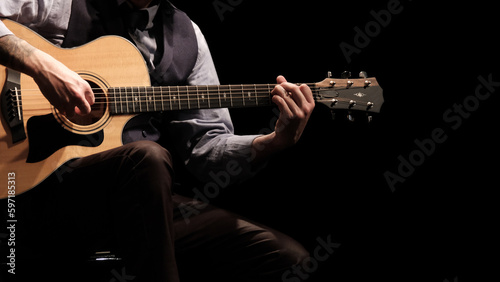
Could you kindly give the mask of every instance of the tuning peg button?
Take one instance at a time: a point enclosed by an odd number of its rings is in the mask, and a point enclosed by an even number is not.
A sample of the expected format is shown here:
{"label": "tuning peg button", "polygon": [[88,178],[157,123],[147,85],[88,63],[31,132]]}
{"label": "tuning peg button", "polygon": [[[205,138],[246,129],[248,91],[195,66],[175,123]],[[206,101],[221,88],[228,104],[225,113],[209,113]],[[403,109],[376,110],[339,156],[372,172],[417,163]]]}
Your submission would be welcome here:
{"label": "tuning peg button", "polygon": [[362,78],[368,78],[367,72],[366,71],[362,71],[359,73],[359,77]]}
{"label": "tuning peg button", "polygon": [[370,123],[373,121],[373,116],[371,115],[367,115],[367,122]]}
{"label": "tuning peg button", "polygon": [[330,107],[332,107],[336,105],[337,105],[338,101],[338,99],[335,99],[335,98],[331,100],[331,104]]}
{"label": "tuning peg button", "polygon": [[347,117],[348,121],[353,122],[355,121],[355,119],[352,113],[349,111]]}
{"label": "tuning peg button", "polygon": [[351,72],[347,71],[344,71],[343,73],[342,71],[341,78],[346,79],[351,77]]}

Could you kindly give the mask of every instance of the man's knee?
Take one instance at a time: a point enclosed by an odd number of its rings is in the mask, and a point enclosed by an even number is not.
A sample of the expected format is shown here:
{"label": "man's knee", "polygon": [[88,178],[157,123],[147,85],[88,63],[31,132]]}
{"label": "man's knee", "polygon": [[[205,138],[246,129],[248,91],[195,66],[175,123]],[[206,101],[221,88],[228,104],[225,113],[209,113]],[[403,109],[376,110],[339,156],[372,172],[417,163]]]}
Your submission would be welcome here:
{"label": "man's knee", "polygon": [[310,256],[309,252],[298,242],[294,239],[286,235],[280,233],[278,236],[275,236],[275,232],[273,235],[275,241],[275,245],[280,254],[280,258],[283,264],[287,266],[292,266],[297,265],[301,263]]}
{"label": "man's knee", "polygon": [[302,263],[305,259],[309,257],[309,252],[298,242],[294,239],[280,232],[264,226],[249,224],[244,230],[243,235],[250,235],[249,245],[253,248],[257,248],[253,251],[259,252],[268,256],[268,263],[275,266],[278,269],[289,267]]}
{"label": "man's knee", "polygon": [[149,141],[139,141],[124,145],[123,149],[126,156],[129,161],[129,169],[136,187],[142,193],[146,196],[154,198],[162,198],[163,196],[171,194],[171,189],[173,176],[172,159],[171,155],[167,150],[157,143]]}
{"label": "man's knee", "polygon": [[172,168],[172,158],[170,152],[160,145],[154,142],[150,141],[137,141],[124,145],[126,151],[130,158],[135,162],[136,166],[146,166],[152,169],[159,168],[168,168],[170,171]]}

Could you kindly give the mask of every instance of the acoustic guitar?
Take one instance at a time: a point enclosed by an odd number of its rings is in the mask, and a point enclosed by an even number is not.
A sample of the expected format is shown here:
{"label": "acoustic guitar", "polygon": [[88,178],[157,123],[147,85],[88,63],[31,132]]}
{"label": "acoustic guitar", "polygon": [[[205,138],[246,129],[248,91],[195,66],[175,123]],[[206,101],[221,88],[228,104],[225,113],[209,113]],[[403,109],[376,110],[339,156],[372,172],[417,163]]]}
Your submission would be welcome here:
{"label": "acoustic guitar", "polygon": [[[126,39],[116,36],[104,36],[78,48],[65,49],[54,46],[39,35],[24,26],[9,20],[3,20],[4,24],[18,37],[25,40],[35,47],[51,55],[77,73],[90,84],[95,95],[95,102],[89,115],[68,118],[62,114],[47,101],[32,78],[4,67],[0,66],[0,199],[7,198],[9,194],[21,194],[37,185],[68,161],[121,146],[123,128],[132,117],[140,113],[174,111],[197,109],[255,107],[272,106],[270,93],[276,84],[255,84],[151,87],[148,70],[142,56],[136,47]],[[313,91],[315,102],[325,105],[333,110],[361,111],[371,113],[378,113],[383,103],[382,89],[374,77],[365,77],[357,79],[345,78],[333,78],[329,77],[320,82],[308,84]]]}

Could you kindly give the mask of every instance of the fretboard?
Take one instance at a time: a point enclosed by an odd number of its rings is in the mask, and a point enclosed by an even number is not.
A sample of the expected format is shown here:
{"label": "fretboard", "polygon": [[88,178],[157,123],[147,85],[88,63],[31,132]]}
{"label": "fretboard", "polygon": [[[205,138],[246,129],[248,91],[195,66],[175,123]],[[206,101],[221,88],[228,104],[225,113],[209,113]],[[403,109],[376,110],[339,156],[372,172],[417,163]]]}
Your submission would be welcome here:
{"label": "fretboard", "polygon": [[271,105],[271,99],[270,94],[275,85],[269,84],[249,84],[245,85],[180,86],[142,87],[114,87],[108,89],[108,101],[111,114],[122,114],[165,111],[219,108],[235,108],[265,106]]}

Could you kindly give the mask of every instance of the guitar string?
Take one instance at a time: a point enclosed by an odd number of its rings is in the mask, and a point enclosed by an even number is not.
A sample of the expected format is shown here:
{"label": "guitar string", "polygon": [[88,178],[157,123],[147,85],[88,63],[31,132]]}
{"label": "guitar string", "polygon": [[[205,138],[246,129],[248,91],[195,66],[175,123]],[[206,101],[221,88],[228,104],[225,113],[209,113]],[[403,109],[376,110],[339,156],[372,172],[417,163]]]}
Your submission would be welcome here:
{"label": "guitar string", "polygon": [[[126,94],[122,93],[115,96],[116,93],[111,93],[99,92],[93,93],[96,95],[95,100],[111,100],[113,101],[96,102],[97,104],[116,103],[124,103],[128,102],[131,103],[163,102],[173,102],[196,101],[211,100],[215,101],[224,100],[255,100],[259,98],[270,98],[271,96],[269,90],[261,90],[255,91],[253,88],[254,92],[250,91],[250,94],[241,92],[235,93],[226,93],[226,97],[223,96],[224,93],[216,93],[204,92],[203,94],[190,92],[164,93],[153,93],[145,95],[142,93],[132,93]],[[31,104],[25,102],[44,101],[48,101],[43,95],[39,94],[32,95],[29,94],[25,95],[21,95],[21,100],[15,101],[16,105]],[[322,89],[315,89],[313,94],[318,94]],[[179,96],[183,96],[180,99]]]}
{"label": "guitar string", "polygon": [[[264,90],[245,91],[234,93],[219,93],[213,92],[195,93],[191,92],[161,93],[152,93],[136,92],[120,93],[102,92],[94,91],[94,95],[95,99],[105,99],[109,98],[124,99],[137,98],[142,100],[151,98],[158,99],[163,99],[171,97],[175,97],[179,99],[237,99],[243,97],[264,97],[271,96],[271,92]],[[20,103],[24,100],[46,99],[42,93],[37,93],[35,94],[21,94],[19,99]],[[323,90],[312,90],[313,94],[319,94]],[[14,102],[18,102],[15,96],[11,98]]]}
{"label": "guitar string", "polygon": [[[212,89],[218,86],[209,85],[208,87],[213,88],[208,90],[207,86],[199,86],[197,90],[193,89],[186,89],[186,87],[192,88],[196,88],[196,86],[179,86],[179,88],[176,86],[146,86],[124,87],[112,87],[108,88],[108,93],[114,89],[124,89],[125,91],[129,91],[136,92],[133,90],[144,90],[148,92],[152,92],[157,94],[162,93],[166,94],[168,91],[168,93],[197,94],[193,92],[202,93],[215,93],[213,94],[224,93],[221,91],[237,91],[256,91],[254,90],[263,91],[273,91],[270,89],[277,85],[256,85],[257,87],[250,85],[244,85],[248,88],[241,88],[241,86],[234,85],[228,86],[224,85],[225,89],[223,88]],[[40,89],[20,89],[20,93],[27,92],[40,92]],[[322,87],[310,86],[311,90],[330,90],[333,88],[326,88],[326,89]],[[91,88],[92,91],[101,91],[106,92],[103,88]],[[21,94],[21,96],[39,95],[39,93],[35,94]]]}

